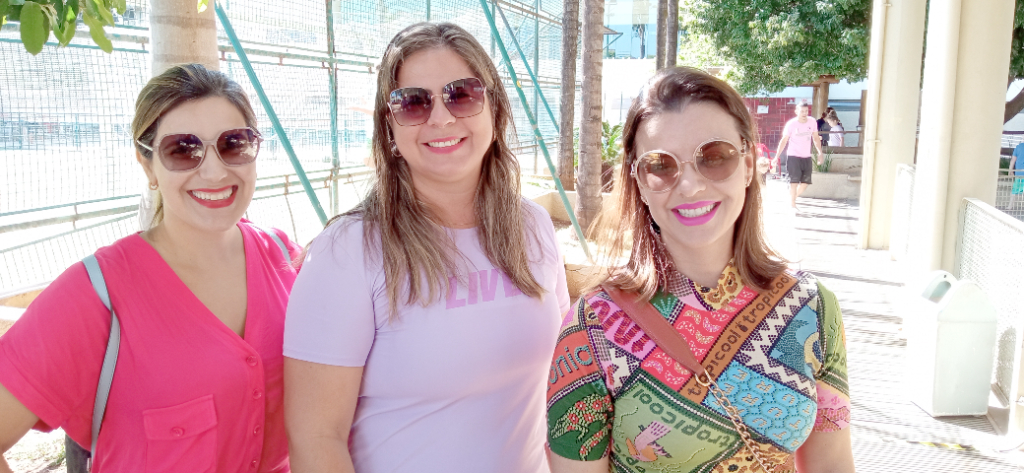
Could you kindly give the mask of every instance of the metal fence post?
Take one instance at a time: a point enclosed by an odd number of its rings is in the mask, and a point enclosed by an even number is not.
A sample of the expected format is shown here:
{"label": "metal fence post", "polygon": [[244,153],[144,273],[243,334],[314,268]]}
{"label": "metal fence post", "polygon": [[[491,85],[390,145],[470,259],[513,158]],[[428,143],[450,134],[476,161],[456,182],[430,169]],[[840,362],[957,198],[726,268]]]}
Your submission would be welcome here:
{"label": "metal fence post", "polygon": [[326,225],[328,219],[315,193],[279,120],[241,44],[223,8],[219,3],[214,3],[216,13],[251,82],[275,130],[281,141],[282,146],[286,152],[301,183],[322,225]]}
{"label": "metal fence post", "polygon": [[492,34],[492,38],[500,51],[525,112],[530,122],[535,136],[547,163],[549,170],[571,222],[583,250],[589,260],[593,261],[585,236],[576,218],[575,214],[562,185],[541,134],[536,120],[530,108],[529,103],[519,82],[510,58],[497,29],[494,17],[487,7],[487,0],[479,0],[487,18]]}

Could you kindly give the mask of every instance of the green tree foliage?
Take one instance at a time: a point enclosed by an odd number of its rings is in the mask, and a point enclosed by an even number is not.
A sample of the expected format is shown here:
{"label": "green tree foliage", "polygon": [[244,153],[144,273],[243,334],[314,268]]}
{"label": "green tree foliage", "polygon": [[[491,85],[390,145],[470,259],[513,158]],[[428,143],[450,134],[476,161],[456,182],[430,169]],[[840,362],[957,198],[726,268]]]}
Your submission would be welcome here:
{"label": "green tree foliage", "polygon": [[[1024,79],[1024,0],[1017,0],[1015,3],[1015,14],[1013,26],[1009,72],[1007,87],[1015,80]],[[1018,114],[1024,107],[1024,88],[1018,94],[1007,102],[1004,115],[1004,122],[1008,121]]]}
{"label": "green tree foliage", "polygon": [[91,38],[103,50],[108,53],[112,51],[112,44],[102,28],[107,25],[114,25],[113,11],[123,15],[127,7],[126,0],[0,0],[0,25],[9,21],[19,21],[21,39],[27,51],[34,55],[42,51],[44,45],[49,39],[52,32],[59,45],[65,46],[74,38],[79,18],[88,27]]}
{"label": "green tree foliage", "polygon": [[781,91],[784,87],[812,82],[821,75],[828,74],[853,82],[866,79],[869,44],[871,0],[819,0],[815,1],[779,0],[682,0],[681,5],[681,63],[705,67],[723,67],[724,77],[742,93],[751,95]]}

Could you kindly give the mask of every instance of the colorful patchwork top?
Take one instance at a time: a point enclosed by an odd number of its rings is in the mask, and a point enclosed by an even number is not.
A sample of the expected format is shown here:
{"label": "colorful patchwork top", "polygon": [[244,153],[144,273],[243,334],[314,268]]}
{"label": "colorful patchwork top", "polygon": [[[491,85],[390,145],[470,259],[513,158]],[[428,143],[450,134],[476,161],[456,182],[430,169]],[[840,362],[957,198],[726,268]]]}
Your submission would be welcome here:
{"label": "colorful patchwork top", "polygon": [[[548,394],[548,436],[552,451],[568,459],[592,461],[611,454],[612,472],[736,472],[759,471],[759,467],[714,396],[697,383],[691,372],[670,358],[601,290],[582,297],[564,321],[549,375]],[[787,272],[772,281],[770,290],[760,293],[744,285],[731,263],[720,277],[717,289],[702,287],[683,277],[671,282],[671,291],[661,290],[650,301],[679,332],[741,416],[768,459],[794,471],[794,453],[813,431],[836,431],[847,427],[850,418],[845,341],[840,311],[834,295],[809,274]]]}

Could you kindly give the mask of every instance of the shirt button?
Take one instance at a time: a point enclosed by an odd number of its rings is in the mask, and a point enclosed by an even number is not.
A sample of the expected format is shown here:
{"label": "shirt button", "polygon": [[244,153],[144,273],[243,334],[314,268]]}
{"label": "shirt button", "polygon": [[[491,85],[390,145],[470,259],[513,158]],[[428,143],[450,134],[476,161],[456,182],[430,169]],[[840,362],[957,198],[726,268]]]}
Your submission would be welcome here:
{"label": "shirt button", "polygon": [[262,392],[259,390],[257,389],[253,391],[253,399],[256,400],[260,399],[262,396]]}
{"label": "shirt button", "polygon": [[180,437],[184,435],[184,431],[181,427],[176,427],[171,430],[172,435],[176,437]]}
{"label": "shirt button", "polygon": [[249,466],[254,469],[258,466],[258,460],[253,459]]}
{"label": "shirt button", "polygon": [[256,357],[254,356],[249,356],[246,358],[246,362],[251,366],[255,367],[258,363]]}
{"label": "shirt button", "polygon": [[253,435],[259,435],[261,431],[261,427],[260,426],[256,426],[253,430]]}

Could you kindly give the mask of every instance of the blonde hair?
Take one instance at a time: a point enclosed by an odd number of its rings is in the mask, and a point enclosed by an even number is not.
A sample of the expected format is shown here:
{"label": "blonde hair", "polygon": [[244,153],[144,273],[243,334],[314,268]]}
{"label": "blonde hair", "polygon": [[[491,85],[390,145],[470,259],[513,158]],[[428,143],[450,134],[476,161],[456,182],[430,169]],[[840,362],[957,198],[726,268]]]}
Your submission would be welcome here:
{"label": "blonde hair", "polygon": [[[171,67],[161,74],[150,79],[140,92],[135,105],[135,113],[131,126],[137,152],[146,159],[153,160],[153,152],[143,147],[138,143],[146,144],[156,150],[155,135],[161,118],[176,107],[188,101],[213,97],[223,97],[237,107],[249,127],[256,128],[256,118],[247,95],[241,86],[219,71],[212,71],[199,64],[185,64]],[[154,212],[150,227],[156,226],[163,220],[163,202],[158,192],[153,201]]]}
{"label": "blonde hair", "polygon": [[[512,120],[511,107],[496,68],[482,46],[464,29],[449,23],[417,23],[399,32],[386,47],[378,73],[371,155],[375,169],[375,181],[368,196],[354,209],[333,219],[329,225],[342,216],[355,216],[363,220],[363,247],[381,251],[390,310],[389,320],[397,320],[400,302],[428,305],[444,296],[451,289],[448,275],[458,274],[455,257],[460,254],[430,205],[418,199],[407,162],[392,150],[388,102],[389,93],[398,87],[397,77],[404,60],[418,52],[434,48],[445,48],[459,55],[486,87],[493,119],[494,141],[485,153],[474,202],[478,237],[489,260],[506,274],[517,288],[531,297],[541,298],[543,290],[531,272],[527,252],[527,217],[520,191],[520,171],[518,162],[507,144],[506,133]],[[400,295],[405,288],[407,296],[403,302]]]}
{"label": "blonde hair", "polygon": [[[743,100],[731,86],[703,71],[685,67],[662,69],[651,79],[631,105],[623,130],[623,160],[612,200],[616,205],[607,206],[595,226],[595,234],[604,251],[604,282],[628,292],[635,292],[648,301],[660,288],[666,286],[667,276],[658,260],[661,249],[652,230],[653,221],[649,209],[642,201],[638,186],[630,172],[636,157],[636,137],[643,121],[660,113],[678,111],[690,103],[703,102],[715,103],[735,119],[737,129],[749,153],[758,141],[756,127]],[[733,236],[734,262],[743,281],[759,290],[767,289],[768,284],[786,269],[786,261],[769,246],[762,225],[761,180],[754,178],[746,189],[744,205],[737,220]],[[629,260],[623,264],[618,262],[628,248]]]}

